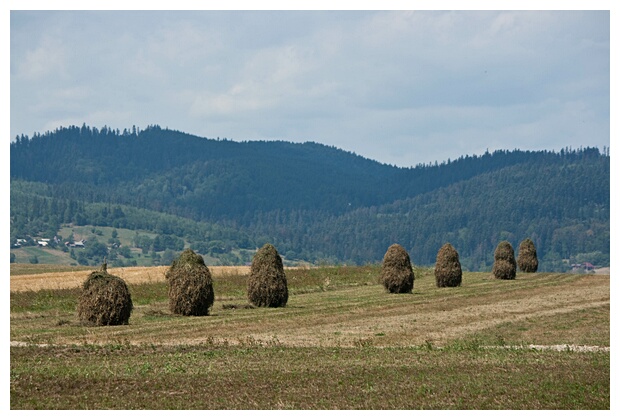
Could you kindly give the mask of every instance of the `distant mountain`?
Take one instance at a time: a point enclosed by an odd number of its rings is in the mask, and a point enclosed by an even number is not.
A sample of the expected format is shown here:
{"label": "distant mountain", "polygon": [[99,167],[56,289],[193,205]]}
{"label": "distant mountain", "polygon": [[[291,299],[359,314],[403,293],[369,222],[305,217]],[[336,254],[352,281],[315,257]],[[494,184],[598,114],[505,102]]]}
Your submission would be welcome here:
{"label": "distant mountain", "polygon": [[[92,224],[143,229],[140,215],[130,221],[126,215],[149,211],[162,215],[149,218],[167,221],[149,229],[183,237],[198,248],[224,238],[228,248],[257,248],[269,240],[289,259],[359,264],[380,261],[388,246],[397,241],[409,251],[414,264],[431,265],[441,244],[451,242],[456,248],[466,269],[490,270],[495,244],[506,238],[517,251],[520,240],[531,237],[538,248],[541,268],[560,270],[567,267],[561,260],[588,258],[601,265],[609,262],[610,158],[596,149],[563,150],[559,152],[499,151],[478,156],[467,156],[440,164],[403,168],[382,164],[336,148],[313,143],[300,144],[281,141],[248,141],[212,140],[154,126],[141,130],[116,130],[83,126],[60,129],[31,137],[19,136],[11,146],[11,236],[36,235],[36,230],[51,232],[64,223]],[[187,228],[188,224],[200,224],[201,228]]]}

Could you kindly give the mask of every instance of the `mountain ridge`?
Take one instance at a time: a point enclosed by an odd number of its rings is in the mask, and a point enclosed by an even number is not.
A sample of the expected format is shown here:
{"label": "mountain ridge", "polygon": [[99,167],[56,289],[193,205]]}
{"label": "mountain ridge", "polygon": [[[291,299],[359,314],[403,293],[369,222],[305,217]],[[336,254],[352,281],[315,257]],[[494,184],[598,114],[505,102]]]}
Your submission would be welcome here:
{"label": "mountain ridge", "polygon": [[[219,225],[236,232],[258,247],[261,241],[271,241],[292,258],[354,263],[377,262],[391,241],[403,242],[421,263],[430,265],[441,242],[458,239],[469,267],[487,268],[493,240],[506,237],[516,242],[532,235],[539,238],[540,255],[551,267],[572,254],[599,252],[609,256],[609,233],[584,248],[569,244],[557,245],[562,230],[581,225],[585,231],[609,227],[609,156],[593,148],[559,151],[496,151],[479,156],[467,156],[438,164],[402,168],[377,162],[337,148],[310,142],[212,140],[154,126],[142,130],[116,130],[92,128],[85,126],[58,129],[32,138],[21,136],[11,146],[11,189],[24,190],[17,181],[41,183],[47,186],[50,199],[134,207]],[[22,200],[11,194],[12,231],[19,232],[13,220],[20,217],[12,202]],[[76,214],[57,217],[59,224],[75,219]],[[497,210],[494,214],[486,208],[491,202]]]}

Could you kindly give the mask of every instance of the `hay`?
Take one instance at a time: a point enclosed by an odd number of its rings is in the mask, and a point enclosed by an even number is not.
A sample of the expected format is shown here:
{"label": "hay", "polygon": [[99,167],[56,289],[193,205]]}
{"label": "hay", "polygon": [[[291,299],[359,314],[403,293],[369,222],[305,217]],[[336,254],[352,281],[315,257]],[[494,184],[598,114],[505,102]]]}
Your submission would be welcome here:
{"label": "hay", "polygon": [[496,279],[508,280],[512,280],[516,278],[516,265],[509,262],[505,260],[496,260],[493,266],[493,274]]}
{"label": "hay", "polygon": [[434,273],[437,287],[457,287],[461,285],[462,281],[462,271],[459,258],[459,254],[456,250],[450,243],[445,243],[439,250],[437,254]]}
{"label": "hay", "polygon": [[254,256],[250,271],[247,288],[248,301],[255,306],[262,307],[283,307],[286,305],[288,298],[287,280],[284,272],[282,260],[275,247],[270,244],[265,244]]}
{"label": "hay", "polygon": [[95,271],[90,274],[82,285],[82,292],[80,296],[77,309],[77,313],[80,321],[86,324],[102,326],[109,325],[127,325],[133,308],[133,305],[128,288],[124,280],[119,277],[109,274],[105,271]]}
{"label": "hay", "polygon": [[514,255],[514,250],[511,244],[507,241],[502,241],[497,245],[494,255],[494,263],[492,271],[494,276],[496,279],[511,280],[516,278],[516,261]]}
{"label": "hay", "polygon": [[520,243],[518,256],[517,260],[518,268],[522,271],[528,273],[535,273],[538,268],[538,261],[536,248],[532,240],[527,238]]}
{"label": "hay", "polygon": [[390,293],[409,293],[413,290],[415,278],[408,253],[400,244],[393,244],[388,249],[384,257],[380,277],[382,283],[385,289]]}
{"label": "hay", "polygon": [[169,309],[174,314],[188,316],[207,316],[214,302],[214,293],[211,274],[202,257],[190,249],[186,249],[173,262],[170,268],[165,275],[168,285]]}

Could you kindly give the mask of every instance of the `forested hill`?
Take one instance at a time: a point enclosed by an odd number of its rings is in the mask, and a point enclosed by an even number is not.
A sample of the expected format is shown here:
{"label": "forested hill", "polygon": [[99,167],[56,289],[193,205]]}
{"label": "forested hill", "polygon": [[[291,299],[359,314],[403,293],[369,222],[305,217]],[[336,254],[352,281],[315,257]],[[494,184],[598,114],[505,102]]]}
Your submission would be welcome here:
{"label": "forested hill", "polygon": [[20,137],[11,147],[11,178],[48,183],[58,187],[55,191],[62,197],[120,203],[177,214],[199,220],[218,220],[222,218],[253,217],[256,213],[274,210],[320,210],[330,214],[340,214],[356,208],[383,204],[414,196],[484,173],[527,161],[537,160],[542,163],[552,157],[546,153],[516,152],[498,152],[477,158],[469,157],[459,159],[449,164],[404,169],[382,164],[335,148],[313,143],[298,144],[280,141],[235,142],[227,140],[210,140],[152,126],[142,131],[136,130],[121,132],[106,129],[98,130],[84,126],[65,128],[31,138]]}
{"label": "forested hill", "polygon": [[[144,130],[115,130],[73,126],[30,137],[20,136],[10,145],[11,173],[11,235],[36,235],[24,217],[45,220],[45,229],[54,230],[49,224],[78,223],[103,224],[140,229],[145,227],[127,226],[129,208],[154,211],[226,229],[228,247],[257,247],[268,239],[289,259],[359,263],[380,261],[389,244],[399,242],[409,250],[415,263],[431,265],[442,242],[452,241],[470,269],[487,268],[496,241],[510,239],[516,248],[520,240],[532,236],[539,249],[539,256],[550,265],[584,253],[603,261],[609,258],[609,157],[592,148],[561,152],[499,151],[478,156],[468,156],[440,164],[402,168],[378,163],[346,151],[314,143],[214,140],[152,126]],[[167,232],[184,236],[191,242],[206,243],[220,238],[189,238],[182,232]],[[44,200],[36,212],[31,208],[36,200]],[[114,218],[112,208],[124,209]]]}

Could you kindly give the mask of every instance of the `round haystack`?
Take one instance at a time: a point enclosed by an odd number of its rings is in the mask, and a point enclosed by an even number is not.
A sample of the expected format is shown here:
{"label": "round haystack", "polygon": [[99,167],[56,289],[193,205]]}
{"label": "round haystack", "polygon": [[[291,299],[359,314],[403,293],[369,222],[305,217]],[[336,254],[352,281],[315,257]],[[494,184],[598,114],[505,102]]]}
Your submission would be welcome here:
{"label": "round haystack", "polygon": [[84,323],[101,326],[110,325],[127,325],[133,308],[131,296],[125,281],[119,277],[110,274],[102,270],[91,273],[83,284],[81,293],[78,304],[77,311],[79,319]]}
{"label": "round haystack", "polygon": [[518,256],[517,260],[518,268],[522,271],[528,273],[535,273],[538,268],[538,263],[537,252],[534,244],[531,239],[527,238],[520,243]]}
{"label": "round haystack", "polygon": [[202,257],[190,249],[186,249],[173,262],[170,268],[165,274],[168,284],[169,310],[174,314],[189,316],[207,316],[214,302],[214,293],[211,274]]}
{"label": "round haystack", "polygon": [[494,255],[493,275],[497,279],[511,280],[516,278],[516,261],[514,255],[514,250],[511,244],[507,241],[502,241],[497,245]]}
{"label": "round haystack", "polygon": [[409,293],[413,290],[415,278],[408,253],[400,244],[393,244],[388,249],[384,257],[381,272],[381,281],[385,289],[390,293]]}
{"label": "round haystack", "polygon": [[286,305],[288,298],[287,280],[284,271],[282,260],[275,247],[270,244],[265,244],[253,257],[247,288],[248,299],[253,305],[261,307],[283,307]]}
{"label": "round haystack", "polygon": [[439,250],[436,258],[435,271],[436,287],[457,287],[461,285],[462,279],[462,271],[459,259],[459,255],[455,248],[449,243],[445,243]]}

